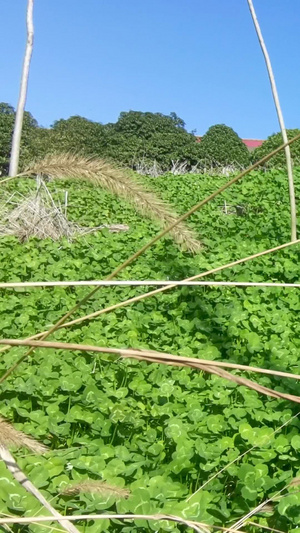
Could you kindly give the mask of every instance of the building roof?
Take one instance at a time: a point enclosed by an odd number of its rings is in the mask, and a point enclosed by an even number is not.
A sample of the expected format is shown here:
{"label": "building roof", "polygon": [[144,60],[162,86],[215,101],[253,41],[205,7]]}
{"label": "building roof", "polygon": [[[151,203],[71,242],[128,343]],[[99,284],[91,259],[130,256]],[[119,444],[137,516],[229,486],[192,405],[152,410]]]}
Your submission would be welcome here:
{"label": "building roof", "polygon": [[264,141],[263,140],[251,139],[242,139],[243,143],[249,148],[251,148],[253,149],[261,146]]}
{"label": "building roof", "polygon": [[[249,151],[251,151],[259,147],[263,144],[264,140],[252,139],[242,139],[242,142],[245,144]],[[201,142],[202,138],[201,136],[196,136],[196,138],[197,142]]]}

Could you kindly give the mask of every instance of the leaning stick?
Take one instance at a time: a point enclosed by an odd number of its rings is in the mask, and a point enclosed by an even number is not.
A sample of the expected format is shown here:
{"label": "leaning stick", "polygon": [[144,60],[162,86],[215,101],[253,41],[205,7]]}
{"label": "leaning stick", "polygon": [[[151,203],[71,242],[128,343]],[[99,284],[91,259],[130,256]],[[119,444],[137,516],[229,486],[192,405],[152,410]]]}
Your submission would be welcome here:
{"label": "leaning stick", "polygon": [[85,352],[108,353],[117,354],[124,358],[131,358],[152,363],[162,364],[195,368],[218,376],[229,380],[257,391],[257,392],[277,398],[285,399],[296,403],[300,403],[300,397],[279,392],[242,377],[230,373],[220,367],[224,367],[281,376],[297,379],[300,379],[299,375],[264,369],[242,365],[238,365],[231,363],[218,362],[194,358],[191,358],[158,352],[150,350],[123,349],[79,344],[47,341],[34,341],[26,340],[2,339],[0,343],[14,346],[19,345],[31,346],[33,348],[39,347],[72,350],[76,350]]}
{"label": "leaning stick", "polygon": [[62,287],[94,286],[101,287],[116,287],[149,286],[158,286],[171,287],[190,286],[225,287],[254,287],[285,288],[300,288],[300,283],[261,282],[240,282],[218,281],[195,281],[147,280],[128,280],[124,281],[114,280],[110,281],[104,280],[93,280],[85,281],[71,281],[49,282],[45,281],[27,282],[14,282],[0,283],[0,289],[17,288]]}
{"label": "leaning stick", "polygon": [[[62,515],[56,511],[40,492],[27,477],[20,468],[11,454],[4,445],[0,445],[0,457],[3,461],[8,469],[19,484],[23,487],[39,501],[53,516],[52,520],[57,520],[64,529],[70,533],[79,533],[79,531],[71,522],[66,519],[62,520]],[[7,519],[5,519],[5,523],[7,523]]]}

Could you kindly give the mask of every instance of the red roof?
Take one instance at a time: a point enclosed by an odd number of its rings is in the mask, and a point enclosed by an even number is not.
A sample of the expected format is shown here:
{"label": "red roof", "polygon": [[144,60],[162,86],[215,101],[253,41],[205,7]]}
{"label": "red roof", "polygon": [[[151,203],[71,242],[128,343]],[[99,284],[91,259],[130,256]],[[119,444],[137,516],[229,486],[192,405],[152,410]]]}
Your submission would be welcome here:
{"label": "red roof", "polygon": [[[264,141],[263,140],[253,139],[242,139],[243,143],[246,145],[249,150],[252,150],[256,148],[261,146]],[[202,138],[201,136],[196,136],[196,140],[197,142],[201,142]]]}
{"label": "red roof", "polygon": [[253,149],[261,146],[264,141],[263,140],[249,139],[242,139],[243,143],[249,148],[251,148]]}

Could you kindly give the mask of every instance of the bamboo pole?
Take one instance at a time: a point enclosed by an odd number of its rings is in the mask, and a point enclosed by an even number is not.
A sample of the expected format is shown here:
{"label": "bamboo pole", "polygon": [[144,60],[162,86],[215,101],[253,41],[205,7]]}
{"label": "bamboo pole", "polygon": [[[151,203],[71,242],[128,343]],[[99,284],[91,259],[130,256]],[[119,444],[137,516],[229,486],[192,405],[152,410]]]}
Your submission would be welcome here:
{"label": "bamboo pole", "polygon": [[58,521],[63,528],[65,530],[69,533],[80,533],[78,529],[70,521],[63,519],[62,515],[52,507],[50,503],[45,499],[41,492],[37,489],[20,468],[11,454],[4,446],[0,445],[0,458],[5,464],[7,468],[12,474],[16,480],[24,489],[35,497],[41,504],[44,507],[52,514],[52,521]]}
{"label": "bamboo pole", "polygon": [[[283,141],[286,144],[288,140],[283,116],[281,108],[277,89],[274,75],[270,58],[261,30],[254,7],[252,0],[247,0],[250,11],[260,45],[265,61],[271,86],[272,94],[282,135]],[[296,202],[295,197],[294,183],[291,157],[290,146],[286,145],[284,150],[286,158],[289,187],[291,218],[291,240],[295,241],[297,238]]]}
{"label": "bamboo pole", "polygon": [[[203,360],[159,352],[151,350],[145,350],[123,349],[70,343],[7,339],[1,339],[0,344],[6,344],[14,346],[25,345],[33,348],[37,347],[62,349],[80,351],[84,352],[109,353],[119,355],[124,358],[132,358],[137,360],[180,367],[188,367],[214,374],[218,376],[254,390],[262,394],[277,398],[285,399],[296,403],[300,403],[300,397],[293,395],[280,392],[261,385],[246,378],[233,374],[222,368],[222,366],[266,374],[279,375],[279,371],[276,371],[254,367],[248,367],[231,363],[227,363]],[[281,373],[280,377],[287,377],[295,379],[299,379],[300,377],[290,373]]]}
{"label": "bamboo pole", "polygon": [[33,16],[33,10],[34,0],[28,0],[27,11],[27,41],[23,65],[20,90],[13,133],[11,155],[9,169],[9,176],[13,177],[17,175],[19,162],[20,146],[23,122],[23,118],[27,95],[29,72],[33,48],[34,35]]}
{"label": "bamboo pole", "polygon": [[34,288],[71,287],[92,286],[101,287],[136,287],[153,286],[172,287],[189,286],[226,287],[254,287],[285,288],[300,288],[300,283],[261,282],[240,282],[218,281],[189,281],[185,280],[181,281],[161,280],[128,280],[124,281],[114,280],[91,280],[89,281],[74,281],[48,282],[44,281],[36,282],[6,282],[0,283],[0,289],[21,288],[27,289]]}
{"label": "bamboo pole", "polygon": [[[108,281],[114,279],[119,273],[133,262],[149,248],[173,229],[177,225],[188,218],[192,214],[201,208],[229,187],[241,179],[250,172],[262,164],[263,164],[287,146],[300,139],[300,133],[286,143],[283,144],[249,167],[236,176],[203,200],[196,204],[188,211],[167,227],[156,235],[156,236],[143,246],[115,269],[106,279]],[[46,339],[50,335],[62,326],[63,326],[66,321],[100,289],[96,287],[84,297],[71,309],[64,315],[48,330],[40,335],[42,339]],[[0,380],[0,384],[4,382],[11,373],[34,351],[34,347],[31,347],[18,361],[1,376]],[[285,243],[287,244],[277,247],[277,249],[290,245],[290,243]]]}

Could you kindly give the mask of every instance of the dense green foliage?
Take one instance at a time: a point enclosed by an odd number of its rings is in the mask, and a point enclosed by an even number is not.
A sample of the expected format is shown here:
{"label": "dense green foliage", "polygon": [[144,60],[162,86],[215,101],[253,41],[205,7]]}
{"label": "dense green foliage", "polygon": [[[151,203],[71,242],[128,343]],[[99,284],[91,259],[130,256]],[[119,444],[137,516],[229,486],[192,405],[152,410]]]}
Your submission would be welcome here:
{"label": "dense green foliage", "polygon": [[[15,112],[13,107],[4,103],[0,103],[0,174],[8,174],[9,161],[13,129],[15,120]],[[27,160],[31,158],[34,151],[34,139],[35,135],[38,130],[37,123],[30,113],[26,112],[24,113],[23,130],[20,151],[20,164],[23,165]]]}
{"label": "dense green foliage", "polygon": [[105,139],[105,128],[102,124],[88,120],[79,116],[74,116],[67,119],[63,119],[56,121],[50,129],[39,129],[36,133],[38,146],[37,147],[38,156],[41,157],[50,152],[65,152],[80,153],[87,156],[95,156],[93,155],[103,156],[103,147]]}
{"label": "dense green foliage", "polygon": [[[96,156],[111,160],[134,169],[151,167],[155,162],[160,170],[166,171],[170,170],[174,162],[181,163],[186,163],[186,171],[190,169],[201,161],[210,166],[231,165],[239,165],[246,166],[250,160],[248,150],[236,133],[230,128],[224,125],[216,125],[211,127],[202,139],[201,143],[197,142],[195,136],[186,130],[184,121],[174,113],[167,116],[160,113],[130,111],[121,113],[117,122],[104,125],[79,116],[74,116],[56,121],[50,129],[38,128],[36,122],[29,113],[25,113],[25,119],[22,140],[20,164],[22,168],[34,159],[42,157],[48,153],[65,152],[79,153],[84,156]],[[4,175],[7,171],[8,167],[12,132],[15,114],[13,107],[3,103],[0,107],[0,169]]]}
{"label": "dense green foliage", "polygon": [[119,119],[115,124],[107,125],[107,144],[106,153],[108,157],[123,163],[133,168],[141,161],[152,164],[154,160],[164,169],[169,169],[172,165],[172,161],[187,161],[190,166],[197,163],[199,147],[194,136],[186,131],[184,122],[174,112],[167,116],[160,113],[146,113],[131,111],[121,113]]}
{"label": "dense green foliage", "polygon": [[200,144],[201,157],[211,166],[218,165],[236,165],[247,166],[249,162],[249,153],[247,148],[235,131],[233,129],[223,124],[218,124],[211,127],[203,137]]}
{"label": "dense green foliage", "polygon": [[[88,156],[104,157],[133,168],[140,164],[151,165],[156,162],[162,170],[168,170],[172,165],[172,161],[187,162],[189,168],[199,160],[199,146],[194,136],[186,131],[184,122],[174,112],[167,116],[160,113],[146,113],[131,111],[121,113],[117,122],[104,125],[79,116],[74,116],[56,121],[50,129],[39,128],[29,113],[25,113],[25,118],[22,142],[20,165],[24,167],[31,160],[41,157],[50,152],[73,152]],[[8,167],[12,132],[15,114],[13,108],[7,104],[0,104],[0,170],[5,174]]]}
{"label": "dense green foliage", "polygon": [[[268,154],[277,148],[283,143],[281,131],[268,137],[266,141],[258,148],[254,150],[251,157],[253,161],[257,161],[261,159]],[[282,168],[286,168],[286,160],[284,151],[281,151],[268,161],[266,165],[271,168],[273,167]],[[300,140],[292,144],[290,148],[292,157],[295,165],[299,165],[300,161]],[[300,133],[300,129],[288,129],[287,132],[287,136],[289,140],[291,139]]]}
{"label": "dense green foliage", "polygon": [[[131,495],[126,501],[98,495],[59,496],[52,502],[63,514],[67,508],[73,513],[110,511],[147,513],[166,512],[217,525],[230,525],[267,497],[273,495],[299,474],[300,423],[296,415],[300,408],[295,404],[266,397],[248,389],[199,372],[82,353],[40,349],[1,386],[0,413],[22,429],[51,447],[53,451],[43,458],[19,451],[15,454],[21,466],[50,501],[69,480],[92,478],[131,488]],[[299,317],[300,303],[298,289],[184,287],[140,302],[55,334],[55,339],[108,346],[147,348],[184,355],[235,362],[300,373],[299,344]],[[204,251],[195,258],[180,252],[168,238],[158,243],[123,273],[123,279],[180,279],[289,240],[289,208],[287,178],[282,172],[254,173],[191,217],[191,223],[198,231],[205,245]],[[157,228],[137,215],[129,206],[112,196],[85,183],[60,182],[51,184],[54,194],[63,199],[64,190],[69,189],[69,217],[85,226],[121,222],[130,224],[130,231],[121,234],[97,233],[73,243],[32,240],[22,245],[13,238],[1,239],[0,280],[50,280],[102,278],[156,233]],[[88,292],[87,288],[61,288],[11,290],[1,291],[1,337],[26,337],[49,326]],[[299,282],[299,246],[220,272],[212,279],[227,280]],[[147,181],[181,213],[224,183],[226,178],[190,176],[181,177],[168,176]],[[283,492],[271,513],[261,512],[255,519],[268,526],[296,533],[300,520],[300,497],[294,486]],[[1,463],[0,512],[35,514],[40,506],[10,476]],[[138,521],[134,523],[87,522],[86,532],[184,531],[174,524]],[[79,316],[147,291],[142,288],[103,288],[80,312]],[[300,394],[297,381],[249,375],[260,383],[289,393]],[[185,499],[217,472],[253,446],[257,446],[213,480],[187,503]],[[15,348],[1,355],[0,370],[6,369],[25,351]],[[244,216],[225,215],[221,207],[225,198],[228,205],[244,205]],[[7,183],[7,189],[25,191],[35,186],[30,180]],[[300,169],[295,174],[297,192],[300,188]],[[288,421],[284,430],[273,433]]]}

